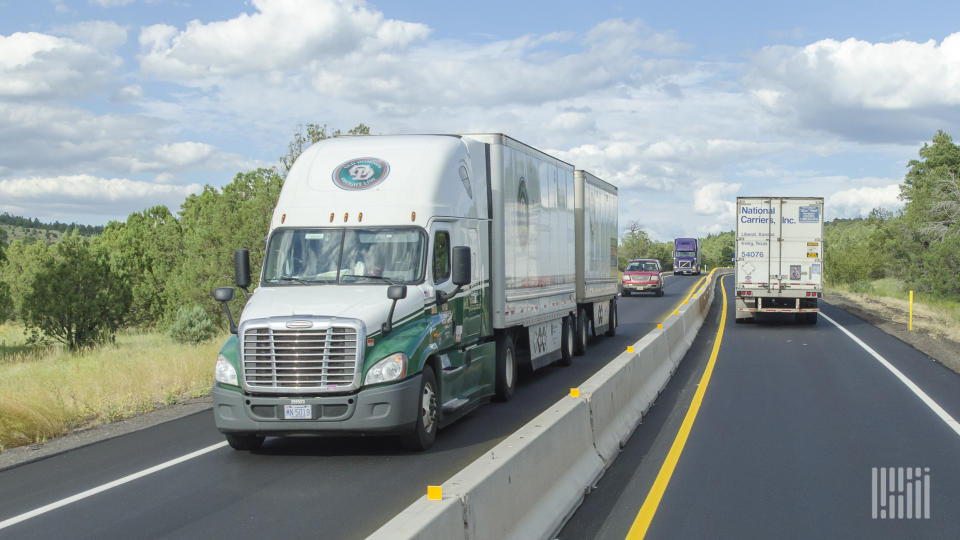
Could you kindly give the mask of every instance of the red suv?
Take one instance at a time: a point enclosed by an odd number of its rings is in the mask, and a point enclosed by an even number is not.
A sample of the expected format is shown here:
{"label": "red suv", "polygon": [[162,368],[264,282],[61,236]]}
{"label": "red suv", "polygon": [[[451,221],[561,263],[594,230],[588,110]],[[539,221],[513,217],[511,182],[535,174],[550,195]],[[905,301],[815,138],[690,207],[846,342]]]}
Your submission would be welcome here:
{"label": "red suv", "polygon": [[661,275],[661,267],[659,261],[655,259],[633,259],[628,264],[622,275],[621,289],[623,296],[629,296],[634,292],[638,292],[651,291],[656,293],[656,296],[663,296],[663,279]]}

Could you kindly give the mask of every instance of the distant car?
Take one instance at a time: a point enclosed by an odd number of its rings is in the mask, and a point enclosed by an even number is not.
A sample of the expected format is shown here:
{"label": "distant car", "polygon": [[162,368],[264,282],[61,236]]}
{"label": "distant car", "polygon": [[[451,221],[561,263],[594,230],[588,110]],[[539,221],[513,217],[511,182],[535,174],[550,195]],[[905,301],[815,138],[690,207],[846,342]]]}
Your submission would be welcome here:
{"label": "distant car", "polygon": [[633,259],[628,264],[622,275],[621,287],[623,296],[630,296],[635,292],[644,292],[648,291],[653,292],[658,296],[663,296],[663,280],[661,274],[662,269],[657,259]]}

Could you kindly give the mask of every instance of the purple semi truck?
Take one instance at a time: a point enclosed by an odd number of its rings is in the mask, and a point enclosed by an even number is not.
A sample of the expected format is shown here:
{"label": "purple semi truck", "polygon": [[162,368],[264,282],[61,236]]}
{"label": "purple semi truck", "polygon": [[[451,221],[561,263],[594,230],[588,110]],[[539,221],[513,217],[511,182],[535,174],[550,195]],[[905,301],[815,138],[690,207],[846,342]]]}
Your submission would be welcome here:
{"label": "purple semi truck", "polygon": [[681,274],[688,274],[699,275],[701,262],[700,241],[698,238],[676,238],[674,242],[673,261],[673,271],[674,275]]}

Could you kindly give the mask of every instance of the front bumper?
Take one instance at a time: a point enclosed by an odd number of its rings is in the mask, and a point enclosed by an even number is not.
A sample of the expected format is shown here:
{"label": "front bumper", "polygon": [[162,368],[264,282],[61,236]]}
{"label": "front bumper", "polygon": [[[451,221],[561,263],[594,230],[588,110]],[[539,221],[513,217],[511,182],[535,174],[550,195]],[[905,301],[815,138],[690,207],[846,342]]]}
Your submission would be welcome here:
{"label": "front bumper", "polygon": [[657,282],[655,283],[644,284],[634,283],[623,283],[622,286],[623,290],[640,291],[657,290],[661,288],[661,282]]}
{"label": "front bumper", "polygon": [[[394,384],[370,389],[364,389],[352,394],[336,396],[277,396],[247,395],[241,392],[214,386],[212,394],[216,428],[222,432],[267,435],[322,434],[350,435],[403,433],[411,430],[416,423],[420,405],[419,394],[422,375],[418,374],[410,379]],[[304,420],[283,420],[283,405],[294,403],[312,405],[313,418]]]}

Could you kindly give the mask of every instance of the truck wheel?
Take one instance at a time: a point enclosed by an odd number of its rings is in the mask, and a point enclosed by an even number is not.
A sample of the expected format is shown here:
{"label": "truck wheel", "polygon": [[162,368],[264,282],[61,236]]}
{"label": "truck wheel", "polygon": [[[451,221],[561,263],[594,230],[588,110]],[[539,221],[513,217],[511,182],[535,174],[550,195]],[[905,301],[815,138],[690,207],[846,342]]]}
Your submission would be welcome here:
{"label": "truck wheel", "polygon": [[264,441],[266,437],[246,434],[227,433],[225,436],[229,446],[236,450],[247,451],[251,451],[259,449]]}
{"label": "truck wheel", "polygon": [[609,337],[615,337],[616,333],[616,328],[618,324],[618,318],[616,300],[611,300],[610,304],[610,308],[608,320],[608,329],[605,335]]}
{"label": "truck wheel", "polygon": [[662,286],[657,290],[656,295],[657,297],[661,297],[664,296],[664,291]]}
{"label": "truck wheel", "polygon": [[558,365],[563,366],[569,366],[572,364],[574,352],[574,331],[572,323],[572,317],[564,317],[562,321],[562,331],[561,358],[557,362]]}
{"label": "truck wheel", "polygon": [[574,350],[576,355],[582,355],[586,352],[588,339],[586,310],[582,308],[578,312],[576,320],[576,336]]}
{"label": "truck wheel", "polygon": [[496,349],[495,400],[504,402],[508,401],[512,398],[514,394],[517,375],[517,365],[515,347],[512,337],[508,334],[504,333],[497,336]]}
{"label": "truck wheel", "polygon": [[438,417],[438,398],[436,378],[431,367],[425,366],[422,372],[420,390],[418,395],[417,420],[413,431],[403,438],[402,444],[405,448],[418,451],[430,448],[433,444],[436,437]]}

